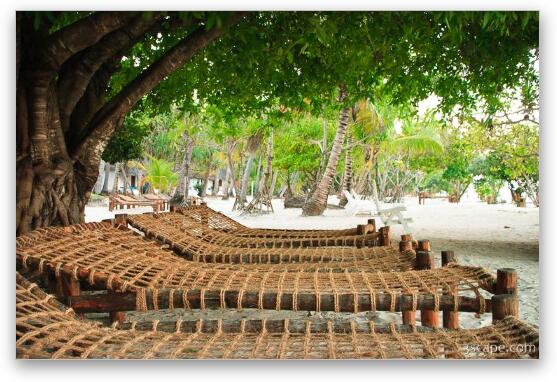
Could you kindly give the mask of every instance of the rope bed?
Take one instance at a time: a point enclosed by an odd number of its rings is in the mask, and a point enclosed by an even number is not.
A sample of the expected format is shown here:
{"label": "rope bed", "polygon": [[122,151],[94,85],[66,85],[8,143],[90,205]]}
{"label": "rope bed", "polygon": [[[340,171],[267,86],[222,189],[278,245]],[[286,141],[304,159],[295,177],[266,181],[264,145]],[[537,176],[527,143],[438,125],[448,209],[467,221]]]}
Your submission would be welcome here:
{"label": "rope bed", "polygon": [[221,228],[215,228],[213,224],[202,223],[184,214],[172,213],[147,213],[139,215],[130,215],[126,217],[130,225],[150,236],[155,237],[162,241],[170,243],[176,243],[177,247],[183,248],[181,252],[187,253],[189,246],[195,245],[199,242],[204,242],[222,247],[251,248],[264,248],[277,249],[337,246],[342,247],[373,247],[381,245],[381,235],[377,233],[324,236],[320,235],[299,237],[293,235],[284,237],[269,237],[247,236],[238,234],[236,230],[225,230]]}
{"label": "rope bed", "polygon": [[[483,268],[453,265],[433,270],[394,272],[377,271],[377,264],[370,260],[347,265],[333,264],[205,264],[186,260],[128,230],[111,226],[107,223],[89,223],[70,227],[41,229],[16,238],[18,265],[26,269],[38,269],[41,274],[48,270],[59,276],[65,275],[111,290],[136,292],[137,310],[146,310],[145,295],[149,291],[156,310],[158,290],[163,289],[171,295],[172,305],[176,300],[188,308],[220,307],[302,310],[327,310],[355,312],[376,309],[389,300],[388,311],[400,311],[401,295],[410,295],[414,311],[422,294],[433,295],[435,310],[439,310],[439,295],[458,292],[475,295],[477,310],[482,314],[486,308],[486,302],[479,289],[492,291],[495,278]],[[384,262],[383,269],[393,268],[392,257],[383,257],[377,261]],[[454,309],[459,310],[456,298]]]}
{"label": "rope bed", "polygon": [[323,230],[306,230],[274,229],[250,228],[240,223],[220,212],[214,210],[204,205],[199,205],[178,209],[178,213],[188,218],[207,225],[211,228],[224,231],[232,231],[233,234],[239,236],[269,238],[283,238],[287,239],[298,238],[306,238],[310,237],[315,238],[324,237],[328,238],[340,236],[348,236],[357,235],[356,228],[333,230],[321,229]]}
{"label": "rope bed", "polygon": [[[515,358],[538,357],[539,334],[535,329],[512,317],[508,317],[490,326],[479,329],[459,330],[434,329],[392,325],[385,327],[351,321],[344,323],[278,320],[190,321],[164,322],[154,321],[147,326],[143,323],[131,322],[123,324],[116,323],[111,327],[103,327],[98,323],[80,320],[73,311],[16,273],[16,358],[38,358],[57,359],[78,358],[101,359],[174,359],[186,358],[233,359],[322,359],[451,358]],[[502,349],[507,351],[487,351],[487,349]]]}
{"label": "rope bed", "polygon": [[305,262],[352,262],[362,260],[382,259],[387,257],[400,258],[405,264],[400,268],[394,268],[390,270],[401,270],[413,268],[413,251],[407,251],[401,254],[396,248],[388,246],[359,248],[352,245],[336,247],[296,247],[295,243],[303,243],[303,241],[316,241],[312,245],[329,242],[330,246],[334,241],[339,245],[358,242],[362,245],[375,243],[378,239],[373,235],[366,235],[325,239],[283,239],[275,240],[247,237],[237,237],[231,234],[220,232],[197,223],[183,218],[178,214],[166,213],[164,214],[153,214],[131,215],[126,218],[128,223],[133,227],[145,233],[146,237],[153,237],[162,242],[167,244],[177,253],[189,260],[213,263],[262,263]]}

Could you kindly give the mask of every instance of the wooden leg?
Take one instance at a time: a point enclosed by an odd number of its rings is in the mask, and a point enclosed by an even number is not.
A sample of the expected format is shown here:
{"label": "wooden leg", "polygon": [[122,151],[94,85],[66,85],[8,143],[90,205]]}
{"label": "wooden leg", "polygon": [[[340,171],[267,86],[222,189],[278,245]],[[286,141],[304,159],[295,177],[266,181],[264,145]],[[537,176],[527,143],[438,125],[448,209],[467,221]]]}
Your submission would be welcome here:
{"label": "wooden leg", "polygon": [[[416,268],[420,270],[429,269],[434,269],[433,255],[430,251],[430,244],[428,240],[422,240],[418,242],[418,250],[416,254]],[[439,327],[439,312],[434,310],[421,310],[421,320],[422,326],[433,327]]]}
{"label": "wooden leg", "polygon": [[[442,315],[443,327],[450,329],[457,329],[460,327],[459,322],[459,317],[458,312],[452,311],[443,311]],[[441,258],[442,266],[446,266],[451,263],[456,263],[456,259],[455,255],[453,251],[441,251]]]}

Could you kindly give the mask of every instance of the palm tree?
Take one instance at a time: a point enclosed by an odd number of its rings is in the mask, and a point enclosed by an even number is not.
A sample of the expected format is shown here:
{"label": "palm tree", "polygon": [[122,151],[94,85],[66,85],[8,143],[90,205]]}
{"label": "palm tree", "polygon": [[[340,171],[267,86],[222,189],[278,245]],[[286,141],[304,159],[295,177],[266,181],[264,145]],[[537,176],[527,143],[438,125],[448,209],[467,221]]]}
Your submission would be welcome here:
{"label": "palm tree", "polygon": [[345,155],[345,166],[342,184],[341,190],[342,190],[339,203],[339,206],[343,207],[347,204],[348,200],[344,192],[352,192],[353,175],[352,168],[352,147],[353,143],[351,131],[348,129],[346,138],[347,144]]}
{"label": "palm tree", "polygon": [[[304,206],[302,212],[302,216],[313,216],[322,215],[326,208],[328,196],[336,169],[338,161],[342,148],[350,116],[351,108],[345,106],[340,113],[339,123],[333,143],[326,169],[325,170],[321,179],[316,188],[307,202]],[[347,95],[346,90],[340,85],[338,102],[343,102]]]}
{"label": "palm tree", "polygon": [[203,172],[203,184],[200,196],[205,197],[207,193],[208,184],[209,178],[212,172],[217,168],[220,163],[217,156],[217,149],[212,145],[208,145],[204,147],[197,147],[193,149],[192,155],[192,159],[197,163],[199,172]]}
{"label": "palm tree", "polygon": [[389,196],[392,201],[400,200],[409,185],[418,181],[420,174],[410,170],[410,160],[416,157],[426,155],[435,155],[443,153],[444,148],[438,136],[432,130],[423,130],[412,134],[390,137],[382,142],[380,146],[380,155],[382,163],[382,171],[378,173],[378,186],[382,197]]}
{"label": "palm tree", "polygon": [[148,163],[144,166],[146,173],[146,180],[150,183],[153,188],[165,193],[170,192],[175,185],[178,179],[178,175],[173,170],[173,164],[162,159],[158,159],[150,156]]}
{"label": "palm tree", "polygon": [[262,141],[263,137],[262,131],[258,129],[254,132],[248,137],[246,146],[246,150],[248,157],[244,171],[242,179],[240,193],[236,196],[236,200],[233,209],[243,209],[247,200],[246,197],[249,178],[252,170],[254,160],[256,156],[256,153]]}

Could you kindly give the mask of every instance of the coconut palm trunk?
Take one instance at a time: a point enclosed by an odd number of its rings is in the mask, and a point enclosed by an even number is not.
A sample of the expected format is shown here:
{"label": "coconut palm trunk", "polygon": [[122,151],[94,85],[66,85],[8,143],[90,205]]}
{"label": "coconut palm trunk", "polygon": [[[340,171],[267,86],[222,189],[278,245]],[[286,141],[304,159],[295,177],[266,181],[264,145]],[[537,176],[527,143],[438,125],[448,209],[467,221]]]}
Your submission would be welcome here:
{"label": "coconut palm trunk", "polygon": [[347,142],[347,146],[345,156],[345,168],[344,172],[341,196],[339,203],[340,206],[343,207],[347,204],[348,200],[344,193],[345,191],[350,192],[352,191],[353,176],[352,169],[352,142],[353,144],[351,132],[347,130],[347,136],[346,138]]}
{"label": "coconut palm trunk", "polygon": [[179,179],[176,189],[171,201],[172,204],[181,204],[185,200],[187,200],[189,192],[189,170],[191,158],[194,142],[189,136],[185,136],[185,149],[183,158],[182,163],[180,168]]}
{"label": "coconut palm trunk", "polygon": [[327,166],[321,179],[305,206],[303,208],[302,216],[315,216],[323,214],[326,207],[329,192],[336,169],[339,157],[341,153],[351,111],[351,108],[344,108],[341,113],[339,123],[333,143]]}
{"label": "coconut palm trunk", "polygon": [[248,199],[246,198],[249,180],[256,155],[257,150],[260,144],[263,137],[259,132],[249,137],[246,150],[248,154],[248,158],[245,167],[241,185],[240,194],[236,196],[236,201],[233,209],[238,209],[243,210]]}

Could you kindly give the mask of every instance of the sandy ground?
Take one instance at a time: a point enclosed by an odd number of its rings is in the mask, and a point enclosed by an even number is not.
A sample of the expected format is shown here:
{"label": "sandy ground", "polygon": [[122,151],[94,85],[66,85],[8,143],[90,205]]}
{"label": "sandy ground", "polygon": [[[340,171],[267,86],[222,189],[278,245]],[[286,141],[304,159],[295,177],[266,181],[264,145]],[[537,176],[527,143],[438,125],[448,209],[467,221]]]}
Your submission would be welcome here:
{"label": "sandy ground", "polygon": [[[407,210],[404,215],[412,218],[414,222],[409,224],[415,239],[429,239],[436,256],[436,262],[440,265],[440,250],[455,250],[459,263],[482,266],[494,272],[499,268],[515,268],[519,276],[520,317],[537,327],[539,318],[539,209],[534,207],[518,208],[509,204],[488,205],[474,200],[465,200],[458,204],[450,204],[445,200],[426,200],[425,205],[419,205],[416,198],[406,198],[405,203]],[[301,209],[284,209],[282,201],[278,199],[273,200],[274,214],[243,215],[236,211],[232,212],[233,199],[224,201],[219,198],[207,198],[208,205],[250,227],[302,229],[334,229],[349,228],[366,222],[367,217],[349,215],[345,210],[327,209],[322,217],[301,217]],[[479,318],[467,313],[461,313],[461,323],[463,327],[475,327],[487,325],[491,322],[490,314],[486,314]],[[361,313],[352,318],[364,320],[371,319],[377,322],[393,321],[400,322],[400,314],[382,313]],[[98,221],[115,216],[105,206],[100,207],[86,207],[86,221]],[[176,316],[192,317],[192,313],[179,310],[175,312],[160,312],[154,317],[144,318],[176,319]],[[284,317],[317,316],[306,312],[281,312],[278,316],[272,312],[274,318]],[[240,313],[242,317],[259,317],[270,314],[247,309]],[[193,312],[202,317],[226,317],[230,312],[217,312],[205,313]],[[140,213],[152,210],[148,207],[125,210],[126,213]],[[394,238],[398,238],[403,231],[400,225],[392,226]],[[129,320],[138,315],[128,314]],[[320,313],[318,316],[328,316],[332,314]],[[336,198],[332,197],[329,202],[334,204]]]}

